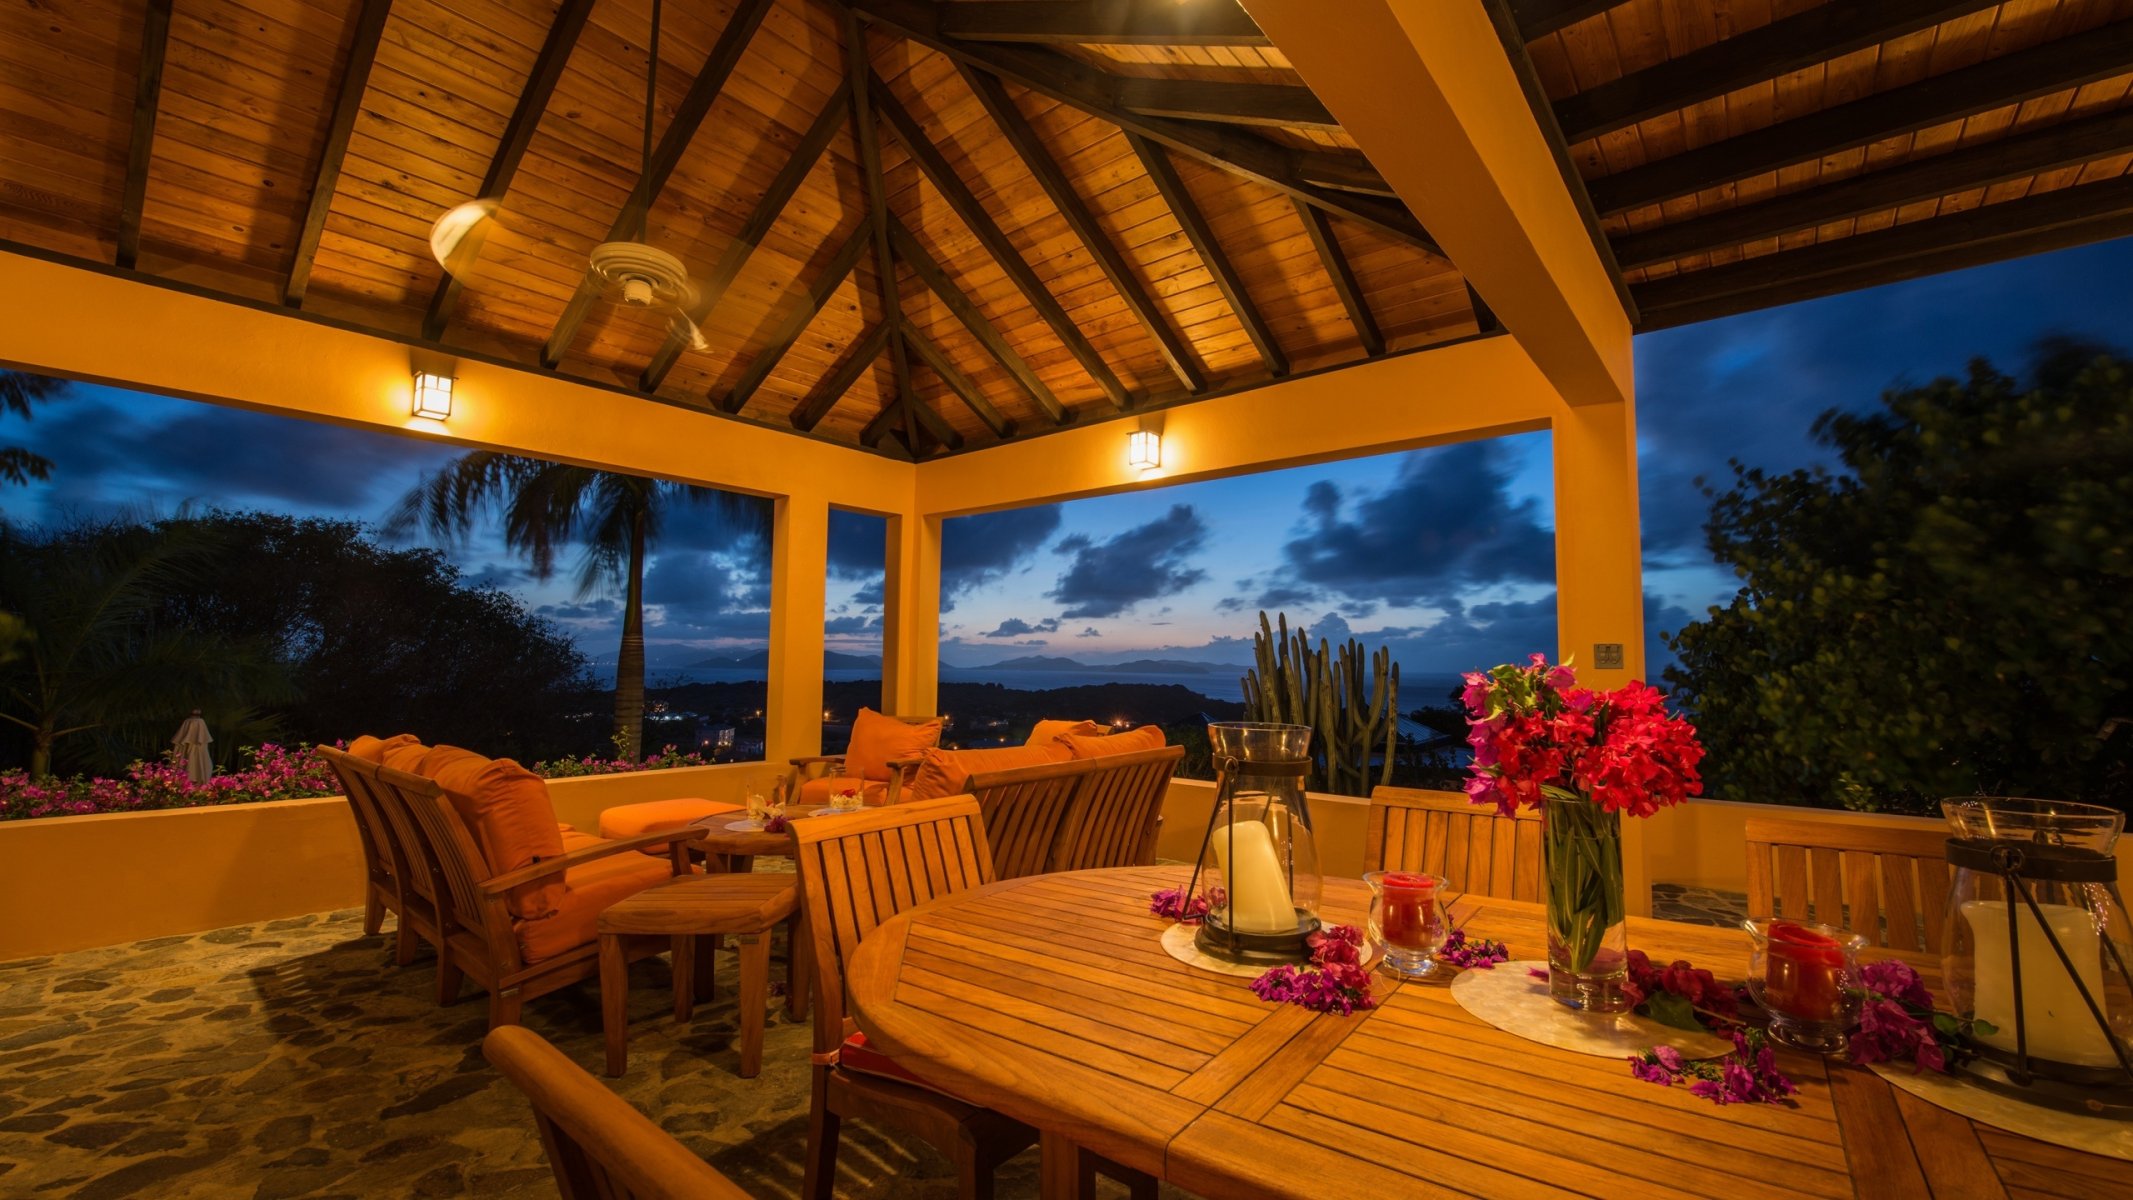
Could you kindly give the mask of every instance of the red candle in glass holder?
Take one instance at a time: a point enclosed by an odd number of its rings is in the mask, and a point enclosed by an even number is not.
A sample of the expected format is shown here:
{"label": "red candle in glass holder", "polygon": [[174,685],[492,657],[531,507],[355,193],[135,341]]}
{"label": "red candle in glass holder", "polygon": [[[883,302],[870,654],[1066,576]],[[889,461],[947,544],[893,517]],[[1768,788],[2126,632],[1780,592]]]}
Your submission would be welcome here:
{"label": "red candle in glass holder", "polygon": [[1382,894],[1381,933],[1388,945],[1408,950],[1425,951],[1434,949],[1433,934],[1436,881],[1432,876],[1398,872],[1384,874],[1380,882]]}
{"label": "red candle in glass holder", "polygon": [[1769,925],[1764,1002],[1796,1020],[1833,1021],[1842,1015],[1845,962],[1843,947],[1837,939],[1793,923],[1779,921]]}

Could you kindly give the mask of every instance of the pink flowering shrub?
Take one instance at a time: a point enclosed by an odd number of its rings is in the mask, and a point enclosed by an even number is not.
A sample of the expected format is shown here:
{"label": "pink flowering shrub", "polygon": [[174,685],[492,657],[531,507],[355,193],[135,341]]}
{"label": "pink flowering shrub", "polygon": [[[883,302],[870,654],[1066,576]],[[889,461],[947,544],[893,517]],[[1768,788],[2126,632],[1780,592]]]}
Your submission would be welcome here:
{"label": "pink flowering shrub", "polygon": [[[268,743],[241,751],[244,765],[197,785],[191,782],[182,761],[173,755],[154,761],[137,761],[120,777],[33,778],[22,770],[0,771],[0,820],[9,820],[238,804],[340,795],[342,790],[328,763],[309,746],[289,747]],[[639,761],[584,756],[537,763],[530,769],[546,778],[590,776],[708,764],[701,756],[668,746],[660,755]]]}

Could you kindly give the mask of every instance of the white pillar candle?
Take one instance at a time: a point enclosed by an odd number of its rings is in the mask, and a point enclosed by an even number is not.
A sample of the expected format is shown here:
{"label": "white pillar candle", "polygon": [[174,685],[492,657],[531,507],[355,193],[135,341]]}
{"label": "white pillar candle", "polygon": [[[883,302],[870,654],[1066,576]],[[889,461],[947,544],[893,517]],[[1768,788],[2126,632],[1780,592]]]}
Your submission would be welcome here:
{"label": "white pillar candle", "polygon": [[1229,926],[1242,933],[1280,933],[1295,930],[1297,922],[1295,908],[1269,829],[1258,821],[1238,821],[1228,828],[1216,828],[1212,840],[1227,889]]}
{"label": "white pillar candle", "polygon": [[[2016,925],[2021,963],[2021,990],[2027,1051],[2033,1057],[2082,1066],[2109,1067],[2118,1063],[2109,1038],[2099,1026],[2045,934],[2045,928],[2026,904],[2018,904]],[[1996,1027],[1993,1033],[1980,1035],[1983,1043],[2013,1054],[2017,1046],[2013,977],[2006,901],[1964,901],[1960,913],[1970,927],[1975,948],[1974,1017]],[[2039,904],[2040,910],[2091,996],[2101,1007],[2108,1004],[2102,984],[2101,946],[2089,912],[2069,905]]]}

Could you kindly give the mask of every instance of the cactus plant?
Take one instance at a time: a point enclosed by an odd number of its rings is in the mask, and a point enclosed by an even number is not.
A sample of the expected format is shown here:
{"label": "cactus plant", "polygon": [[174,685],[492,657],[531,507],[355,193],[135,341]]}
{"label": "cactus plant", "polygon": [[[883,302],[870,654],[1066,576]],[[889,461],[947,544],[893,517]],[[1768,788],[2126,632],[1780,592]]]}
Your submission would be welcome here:
{"label": "cactus plant", "polygon": [[[1306,725],[1313,729],[1313,762],[1309,778],[1310,789],[1344,795],[1367,795],[1372,785],[1389,783],[1394,761],[1398,727],[1398,668],[1385,647],[1370,654],[1366,689],[1364,646],[1353,637],[1335,651],[1323,638],[1313,651],[1307,630],[1299,626],[1292,634],[1282,613],[1276,627],[1262,611],[1254,645],[1256,664],[1243,679],[1246,720]],[[1381,748],[1383,761],[1372,781],[1372,750]]]}

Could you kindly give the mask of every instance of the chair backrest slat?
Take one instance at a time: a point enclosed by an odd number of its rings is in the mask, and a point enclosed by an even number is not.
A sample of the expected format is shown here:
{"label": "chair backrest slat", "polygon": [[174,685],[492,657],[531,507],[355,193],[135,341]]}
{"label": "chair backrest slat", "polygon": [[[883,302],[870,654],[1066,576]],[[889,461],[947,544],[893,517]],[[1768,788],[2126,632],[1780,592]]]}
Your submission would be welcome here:
{"label": "chair backrest slat", "polygon": [[1370,869],[1420,871],[1440,876],[1454,890],[1483,896],[1538,901],[1541,897],[1540,815],[1525,810],[1510,818],[1476,805],[1461,793],[1379,786],[1372,794],[1366,838],[1366,867]]}
{"label": "chair backrest slat", "polygon": [[1938,820],[1893,818],[1871,822],[1846,817],[1803,814],[1783,817],[1751,817],[1746,824],[1748,907],[1752,917],[1810,921],[1845,928],[1865,937],[1876,946],[1937,953],[1942,948],[1949,877],[1945,856],[1946,829]]}
{"label": "chair backrest slat", "polygon": [[847,1036],[842,987],[847,963],[865,936],[906,909],[992,881],[992,858],[979,805],[974,797],[966,795],[880,807],[850,814],[814,818],[793,823],[795,869],[799,877],[816,974],[816,1050],[831,1051]]}
{"label": "chair backrest slat", "polygon": [[539,1036],[519,1026],[504,1026],[489,1033],[483,1043],[483,1054],[528,1098],[562,1200],[746,1200],[746,1193]]}
{"label": "chair backrest slat", "polygon": [[449,889],[449,905],[457,928],[481,936],[490,946],[493,955],[516,971],[522,965],[510,915],[503,897],[485,895],[480,886],[494,874],[469,829],[435,782],[426,778],[386,767],[379,769],[377,777],[382,786],[393,794],[420,830]]}
{"label": "chair backrest slat", "polygon": [[353,813],[365,862],[366,873],[372,882],[389,892],[398,872],[398,850],[373,797],[371,779],[355,768],[359,764],[369,766],[338,748],[319,745],[315,750],[326,762],[340,784]]}
{"label": "chair backrest slat", "polygon": [[1048,870],[1059,871],[1153,865],[1163,807],[1170,783],[1186,751],[1179,745],[1092,760],[1101,768],[1088,773],[1060,831]]}

